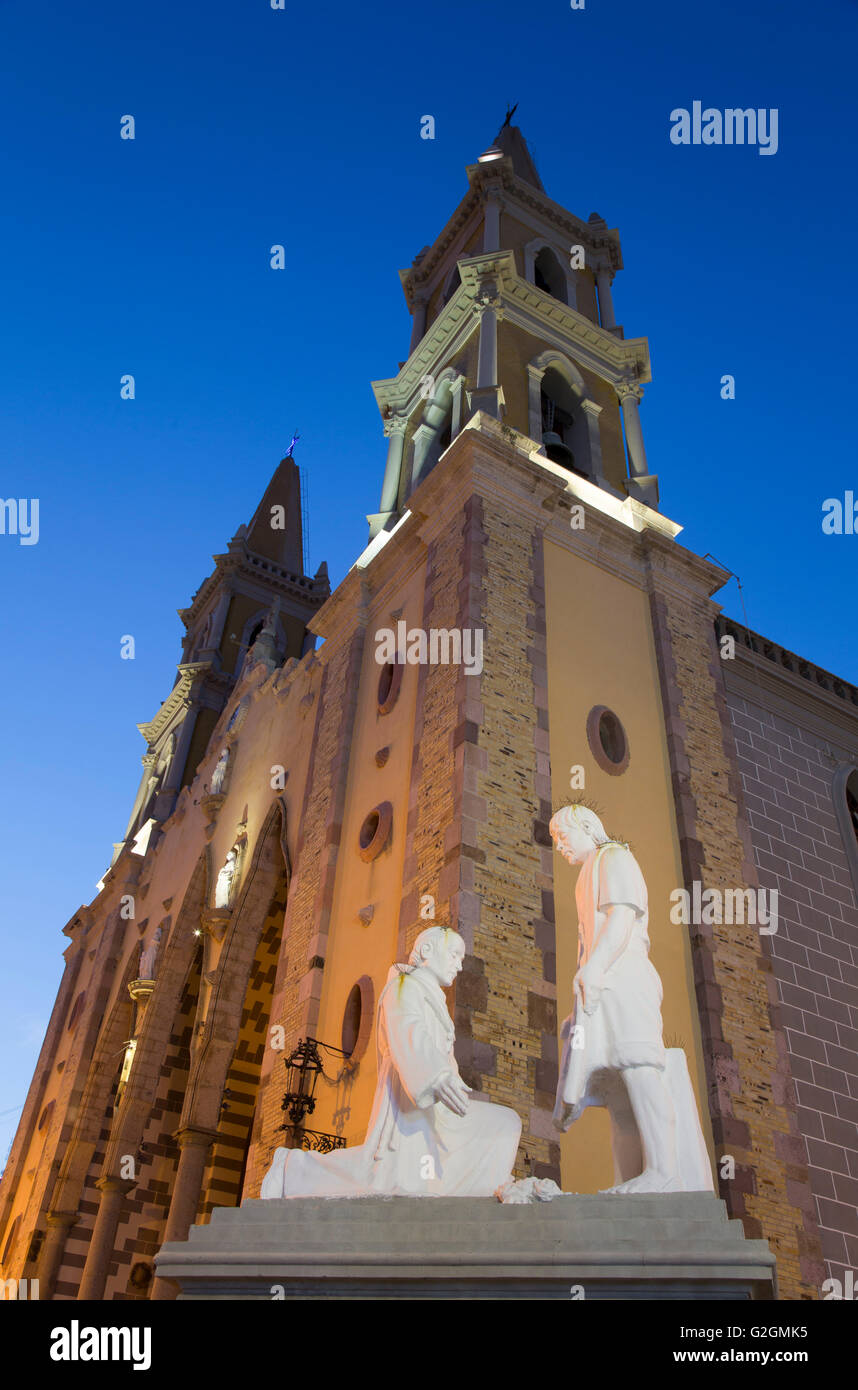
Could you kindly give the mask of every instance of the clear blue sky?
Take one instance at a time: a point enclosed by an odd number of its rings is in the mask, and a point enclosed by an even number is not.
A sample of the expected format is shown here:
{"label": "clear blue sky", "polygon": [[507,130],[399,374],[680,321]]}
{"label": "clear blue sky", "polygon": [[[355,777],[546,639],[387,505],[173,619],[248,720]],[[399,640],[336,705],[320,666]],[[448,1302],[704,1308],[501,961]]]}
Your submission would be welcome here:
{"label": "clear blue sky", "polygon": [[[40,542],[30,547],[0,536],[3,904],[0,994],[0,1164],[4,1158],[31,1073],[61,973],[62,925],[91,895],[129,816],[144,746],[135,724],[152,716],[172,685],[182,629],[177,617],[240,522],[248,520],[295,427],[303,435],[296,455],[310,475],[311,568],[326,557],[336,584],[365,542],[365,514],[377,509],[386,448],[369,382],[393,375],[407,352],[410,324],[396,272],[437,234],[466,189],[464,169],[490,143],[512,101],[549,195],[584,218],[595,209],[620,231],[626,267],[613,287],[626,336],[649,336],[654,378],[641,407],[646,444],[668,515],[685,525],[684,544],[715,556],[742,577],[751,626],[855,682],[858,676],[853,630],[857,536],[822,536],[821,502],[858,486],[854,431],[855,62],[858,9],[853,0],[724,0],[717,5],[590,0],[577,12],[565,0],[427,5],[296,5],[275,12],[267,0],[75,5],[6,0],[0,6],[0,305],[0,496],[40,498]],[[779,109],[779,152],[766,158],[752,148],[676,147],[668,140],[670,111],[693,104]],[[134,373],[137,400],[120,401],[119,378]],[[287,269],[269,269],[271,244],[286,245]],[[136,117],[136,141],[119,140],[120,116]],[[135,635],[136,661],[119,660],[121,635]],[[736,376],[736,401],[720,400],[722,374]],[[421,115],[435,115],[436,140],[419,139]],[[739,613],[734,583],[724,594],[727,612]]]}

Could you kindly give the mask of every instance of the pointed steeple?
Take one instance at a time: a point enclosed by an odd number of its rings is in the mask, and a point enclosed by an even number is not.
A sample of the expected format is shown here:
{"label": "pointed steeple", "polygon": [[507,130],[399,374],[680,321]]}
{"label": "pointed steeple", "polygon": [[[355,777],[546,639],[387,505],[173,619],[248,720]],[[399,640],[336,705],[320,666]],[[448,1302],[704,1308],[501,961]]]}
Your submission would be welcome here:
{"label": "pointed steeple", "polygon": [[480,162],[487,162],[488,158],[497,150],[495,157],[506,156],[511,159],[515,175],[544,193],[544,188],[531,155],[526,141],[520,129],[505,122],[498,133],[491,148],[480,156]]}
{"label": "pointed steeple", "polygon": [[250,522],[243,539],[250,550],[297,574],[303,574],[303,542],[299,469],[293,458],[288,455],[280,461]]}
{"label": "pointed steeple", "polygon": [[162,824],[173,812],[181,788],[192,781],[221,712],[245,664],[248,649],[272,671],[287,658],[298,658],[316,642],[307,624],[330,595],[330,583],[324,562],[312,580],[304,572],[300,475],[289,449],[271,478],[249,524],[240,524],[225,553],[214,556],[215,568],[196,591],[189,607],[178,610],[187,631],[183,643],[183,656],[172,691],[152,720],[138,726],[147,743],[143,773],[123,845],[133,839],[148,822]]}

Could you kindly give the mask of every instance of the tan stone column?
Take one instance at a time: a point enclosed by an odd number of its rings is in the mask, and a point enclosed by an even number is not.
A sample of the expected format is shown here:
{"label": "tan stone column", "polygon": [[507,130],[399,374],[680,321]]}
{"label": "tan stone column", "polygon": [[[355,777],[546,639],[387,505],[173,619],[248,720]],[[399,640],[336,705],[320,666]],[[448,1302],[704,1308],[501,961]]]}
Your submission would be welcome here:
{"label": "tan stone column", "polygon": [[498,322],[503,316],[502,301],[496,282],[490,279],[482,281],[477,291],[473,307],[479,322],[479,337],[476,387],[468,392],[469,407],[474,414],[480,409],[499,421],[502,417],[504,402],[503,390],[497,380],[498,368]]}
{"label": "tan stone column", "polygon": [[396,508],[398,496],[405,435],[407,420],[403,415],[393,415],[384,423],[384,432],[389,440],[388,453],[383,484],[380,506],[381,513],[392,513]]}
{"label": "tan stone column", "polygon": [[643,393],[639,384],[624,380],[616,389],[622,406],[629,463],[630,475],[633,479],[648,477],[649,469],[643,439],[639,411],[639,403]]}
{"label": "tan stone column", "polygon": [[103,1298],[110,1260],[114,1251],[117,1227],[124,1199],[128,1192],[134,1188],[136,1182],[116,1177],[102,1177],[95,1184],[102,1194],[78,1294],[78,1300],[99,1300]]}
{"label": "tan stone column", "polygon": [[52,1300],[64,1253],[68,1230],[80,1220],[78,1212],[49,1212],[46,1218],[47,1231],[39,1262],[37,1275],[39,1283],[40,1301]]}
{"label": "tan stone column", "polygon": [[[202,1180],[209,1149],[218,1136],[216,1131],[188,1126],[177,1131],[175,1136],[180,1148],[180,1158],[162,1243],[185,1240],[196,1216],[202,1185]],[[178,1290],[174,1282],[155,1277],[150,1296],[151,1300],[170,1300],[176,1297]]]}

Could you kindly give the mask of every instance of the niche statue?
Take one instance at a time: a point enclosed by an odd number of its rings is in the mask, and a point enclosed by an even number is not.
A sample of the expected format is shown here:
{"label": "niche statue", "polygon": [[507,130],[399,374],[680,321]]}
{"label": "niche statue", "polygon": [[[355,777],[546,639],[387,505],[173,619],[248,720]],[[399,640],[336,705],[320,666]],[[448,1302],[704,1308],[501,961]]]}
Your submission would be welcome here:
{"label": "niche statue", "polygon": [[223,748],[213,771],[211,782],[211,791],[212,795],[222,795],[228,765],[230,757],[230,752],[228,748]]}
{"label": "niche statue", "polygon": [[237,849],[234,845],[228,853],[224,864],[218,874],[215,887],[215,908],[229,908],[237,867]]}

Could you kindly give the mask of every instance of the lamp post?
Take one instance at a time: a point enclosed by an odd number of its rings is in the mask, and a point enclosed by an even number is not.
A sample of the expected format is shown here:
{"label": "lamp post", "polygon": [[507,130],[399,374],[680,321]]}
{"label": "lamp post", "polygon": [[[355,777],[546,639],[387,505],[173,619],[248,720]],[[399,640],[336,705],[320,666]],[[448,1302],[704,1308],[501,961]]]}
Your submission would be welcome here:
{"label": "lamp post", "polygon": [[288,1113],[288,1120],[280,1128],[286,1133],[287,1147],[301,1147],[326,1152],[345,1147],[347,1142],[343,1136],[308,1130],[304,1127],[305,1116],[313,1114],[316,1102],[315,1091],[319,1076],[324,1074],[323,1061],[319,1052],[320,1047],[345,1059],[349,1054],[340,1049],[310,1037],[299,1040],[291,1055],[284,1060],[288,1070],[288,1088],[280,1107]]}

